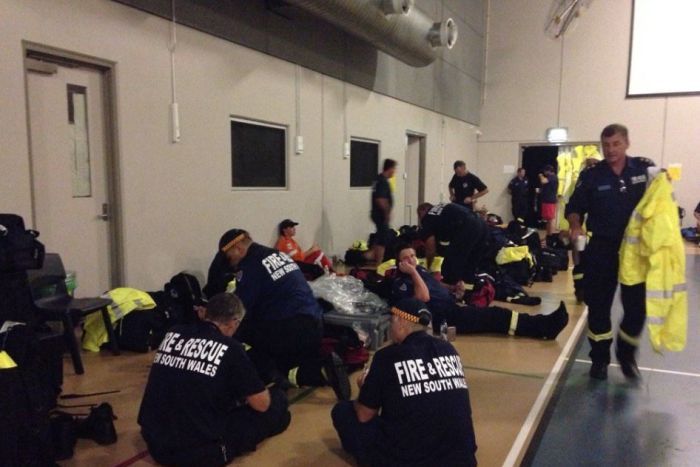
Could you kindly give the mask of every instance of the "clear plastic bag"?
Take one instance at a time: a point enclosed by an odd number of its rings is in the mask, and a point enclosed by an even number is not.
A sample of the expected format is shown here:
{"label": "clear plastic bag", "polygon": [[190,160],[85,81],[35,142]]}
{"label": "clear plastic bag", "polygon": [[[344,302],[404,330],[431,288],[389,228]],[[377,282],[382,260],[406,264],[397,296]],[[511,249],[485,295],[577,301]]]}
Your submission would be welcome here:
{"label": "clear plastic bag", "polygon": [[364,284],[357,278],[350,276],[337,276],[333,274],[322,276],[315,280],[309,283],[315,297],[325,300],[333,305],[336,311],[340,313],[366,315],[384,313],[387,309],[387,303],[377,295],[364,288]]}

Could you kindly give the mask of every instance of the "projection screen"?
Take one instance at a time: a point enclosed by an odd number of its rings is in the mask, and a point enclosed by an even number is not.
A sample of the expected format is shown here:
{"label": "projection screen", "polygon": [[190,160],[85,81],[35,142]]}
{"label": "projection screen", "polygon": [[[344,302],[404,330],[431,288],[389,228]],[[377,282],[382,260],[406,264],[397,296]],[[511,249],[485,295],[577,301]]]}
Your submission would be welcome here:
{"label": "projection screen", "polygon": [[700,0],[634,0],[633,7],[627,97],[700,93]]}

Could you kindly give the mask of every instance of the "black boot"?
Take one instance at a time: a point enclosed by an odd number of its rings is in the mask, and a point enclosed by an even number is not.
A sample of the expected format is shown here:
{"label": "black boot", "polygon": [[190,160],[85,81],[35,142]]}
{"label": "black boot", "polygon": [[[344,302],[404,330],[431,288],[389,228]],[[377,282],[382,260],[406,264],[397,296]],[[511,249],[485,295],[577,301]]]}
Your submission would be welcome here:
{"label": "black boot", "polygon": [[555,339],[568,323],[569,317],[563,300],[557,309],[553,312],[547,315],[537,315],[533,316],[521,312],[518,317],[518,323],[515,332],[516,335],[546,339]]}
{"label": "black boot", "polygon": [[641,380],[641,375],[636,360],[636,353],[637,347],[625,341],[618,336],[616,343],[615,354],[624,375],[628,380],[635,382]]}
{"label": "black boot", "polygon": [[575,265],[572,271],[573,278],[574,292],[577,303],[583,303],[584,301],[583,268],[581,263],[577,265]]}
{"label": "black boot", "polygon": [[612,339],[606,339],[598,341],[589,338],[589,342],[591,346],[591,350],[589,356],[591,357],[592,363],[589,374],[591,378],[599,380],[607,380],[607,369],[610,362],[610,347],[612,343]]}
{"label": "black boot", "polygon": [[334,352],[324,358],[322,372],[328,384],[332,387],[339,401],[348,400],[351,398],[351,385],[342,359]]}
{"label": "black boot", "polygon": [[77,436],[76,432],[77,422],[74,416],[64,412],[56,411],[50,415],[49,419],[51,435],[54,451],[54,460],[66,460],[72,458],[74,453],[74,449],[77,441]]}
{"label": "black boot", "polygon": [[102,445],[112,444],[117,441],[117,436],[113,421],[115,418],[111,405],[107,403],[103,403],[91,410],[87,418],[79,422],[77,429],[77,434],[79,438],[84,438],[91,439]]}

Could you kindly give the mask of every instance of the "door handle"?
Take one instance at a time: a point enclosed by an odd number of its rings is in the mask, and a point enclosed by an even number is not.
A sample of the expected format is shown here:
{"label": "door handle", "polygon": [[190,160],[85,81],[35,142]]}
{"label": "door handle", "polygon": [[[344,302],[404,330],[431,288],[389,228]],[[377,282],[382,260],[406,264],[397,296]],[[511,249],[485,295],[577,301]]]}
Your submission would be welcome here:
{"label": "door handle", "polygon": [[104,221],[108,221],[111,217],[109,211],[109,204],[107,203],[103,203],[102,206],[102,213],[98,215],[98,218]]}

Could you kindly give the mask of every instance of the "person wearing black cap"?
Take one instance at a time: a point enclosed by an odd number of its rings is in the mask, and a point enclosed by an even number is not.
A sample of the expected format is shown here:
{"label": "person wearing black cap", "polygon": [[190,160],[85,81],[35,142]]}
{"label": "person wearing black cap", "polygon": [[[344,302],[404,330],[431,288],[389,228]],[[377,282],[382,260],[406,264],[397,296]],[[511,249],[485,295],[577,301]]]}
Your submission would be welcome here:
{"label": "person wearing black cap", "polygon": [[[296,234],[296,226],[300,224],[289,219],[284,219],[278,226],[279,238],[276,244],[276,249],[286,254],[296,261],[306,276],[310,275],[314,278],[318,277],[326,271],[333,272],[332,263],[317,244],[314,243],[308,250],[304,251],[299,245],[294,238]],[[306,267],[312,265],[317,267],[313,269]],[[321,271],[313,271],[318,268]]]}
{"label": "person wearing black cap", "polygon": [[[247,231],[240,229],[232,229],[223,234],[219,242],[219,250],[214,260],[223,255],[235,272],[235,286],[229,286],[242,301],[249,313],[240,330],[240,339],[251,346],[249,355],[266,382],[287,378],[293,386],[316,386],[331,385],[340,400],[350,398],[350,385],[341,359],[334,353],[322,359],[320,354],[322,331],[321,315],[322,311],[299,267],[292,259],[276,250],[254,242]],[[215,280],[218,285],[226,282],[227,277]]]}
{"label": "person wearing black cap", "polygon": [[332,409],[331,417],[344,449],[354,456],[360,465],[383,466],[476,466],[476,444],[472,421],[469,393],[460,356],[450,343],[429,335],[426,330],[432,318],[426,304],[412,297],[398,302],[392,309],[390,333],[393,344],[379,350],[375,355],[368,372],[362,374],[357,381],[360,392],[357,400],[340,402]]}
{"label": "person wearing black cap", "polygon": [[436,332],[443,321],[449,326],[455,326],[458,334],[485,333],[493,333],[554,340],[567,324],[569,319],[565,304],[561,301],[558,308],[547,315],[531,315],[496,306],[482,307],[458,304],[446,284],[442,284],[428,271],[417,263],[416,252],[409,244],[397,246],[396,262],[398,270],[392,281],[391,297],[394,302],[407,297],[415,298],[427,304],[432,311],[434,320],[434,328]]}
{"label": "person wearing black cap", "polygon": [[426,256],[429,267],[436,254],[438,246],[442,245],[444,260],[441,271],[445,282],[449,284],[454,284],[461,280],[465,283],[467,289],[471,290],[475,281],[475,274],[485,250],[488,236],[488,227],[485,221],[476,214],[462,206],[455,203],[433,205],[429,203],[419,205],[417,211],[420,222],[419,237],[425,241]]}
{"label": "person wearing black cap", "polygon": [[206,308],[198,309],[200,321],[192,324],[175,326],[169,330],[155,355],[139,412],[138,421],[151,456],[159,463],[170,465],[224,465],[236,456],[255,449],[257,444],[266,438],[281,433],[288,427],[291,418],[286,394],[278,388],[266,389],[241,344],[233,337],[245,316],[245,309],[237,297],[226,293],[213,296]]}

